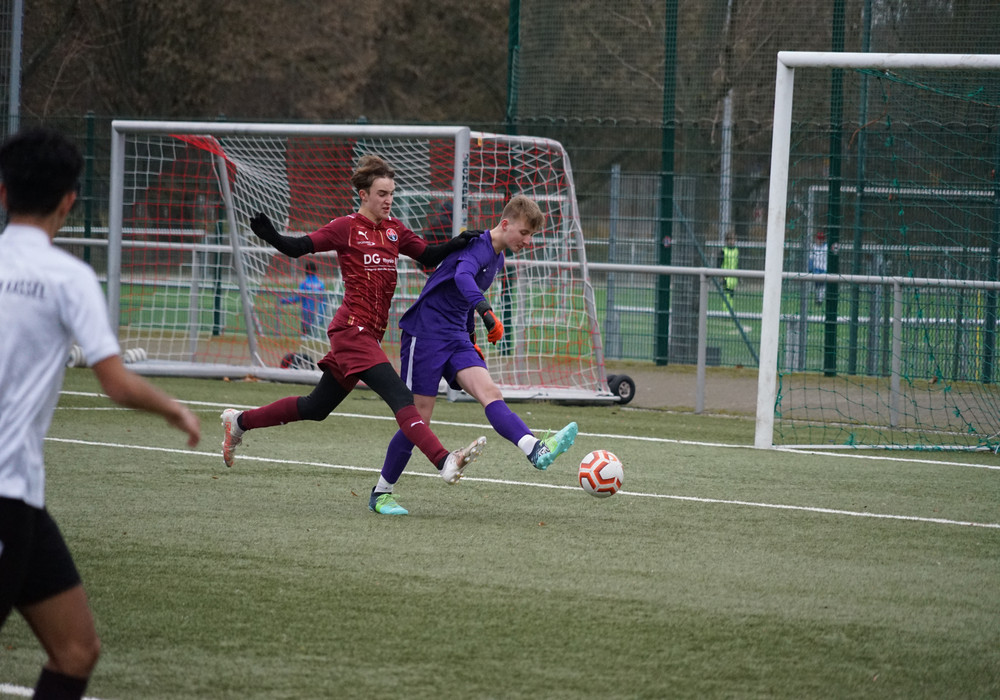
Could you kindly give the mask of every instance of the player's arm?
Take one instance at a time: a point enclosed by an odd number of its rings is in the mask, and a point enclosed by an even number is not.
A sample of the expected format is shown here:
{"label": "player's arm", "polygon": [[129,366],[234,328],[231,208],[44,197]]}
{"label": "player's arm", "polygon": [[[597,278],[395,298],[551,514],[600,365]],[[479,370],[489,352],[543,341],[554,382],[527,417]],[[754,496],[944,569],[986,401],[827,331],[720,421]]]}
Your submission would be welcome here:
{"label": "player's arm", "polygon": [[200,422],[196,415],[188,408],[125,367],[120,355],[115,354],[96,363],[92,368],[104,392],[111,400],[120,405],[157,414],[165,418],[170,425],[188,435],[188,446],[195,447],[200,439]]}
{"label": "player's arm", "polygon": [[254,234],[282,253],[290,257],[295,258],[315,252],[313,241],[309,236],[296,237],[279,234],[266,214],[258,213],[250,219],[250,226]]}
{"label": "player's arm", "polygon": [[437,244],[427,245],[423,252],[415,259],[425,267],[435,267],[447,257],[451,253],[465,248],[471,240],[479,236],[483,232],[479,231],[463,231],[457,236],[441,244]]}
{"label": "player's arm", "polygon": [[472,255],[468,255],[459,261],[455,271],[454,280],[456,286],[460,293],[464,296],[470,307],[475,309],[482,319],[487,331],[487,340],[495,345],[503,336],[504,328],[502,323],[493,311],[490,304],[476,283],[475,273],[481,263]]}

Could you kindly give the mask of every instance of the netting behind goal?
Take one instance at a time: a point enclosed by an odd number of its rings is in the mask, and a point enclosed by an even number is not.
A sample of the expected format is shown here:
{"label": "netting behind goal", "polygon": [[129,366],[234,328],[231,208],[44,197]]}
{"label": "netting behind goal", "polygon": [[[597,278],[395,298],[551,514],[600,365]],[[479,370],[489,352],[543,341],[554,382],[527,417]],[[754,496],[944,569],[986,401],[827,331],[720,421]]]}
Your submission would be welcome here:
{"label": "netting behind goal", "polygon": [[[774,351],[773,442],[780,445],[896,447],[938,449],[995,448],[1000,442],[1000,366],[997,354],[998,250],[1000,231],[1000,57],[986,57],[990,70],[928,65],[933,57],[914,57],[907,66],[899,54],[892,65],[873,65],[836,72],[829,67],[795,64],[795,99],[788,131],[787,202],[776,205],[774,181],[768,233],[768,285],[774,278],[773,252],[786,273],[816,271],[819,258],[825,259],[827,272],[841,278],[786,277],[778,300],[764,301],[778,317]],[[844,121],[821,126],[799,117],[827,98]],[[785,248],[772,250],[772,224],[778,226],[776,206],[782,206]],[[762,356],[762,401],[757,409],[759,430],[770,379]],[[775,152],[779,149],[779,115],[776,107]],[[780,168],[772,165],[772,178],[783,176]]]}
{"label": "netting behind goal", "polygon": [[[109,298],[123,348],[143,347],[147,360],[135,366],[141,372],[203,376],[241,376],[311,381],[319,376],[314,364],[329,350],[326,328],[342,297],[343,289],[335,252],[289,260],[250,233],[248,220],[256,211],[266,212],[281,232],[303,236],[338,216],[355,211],[359,203],[348,179],[360,155],[373,152],[387,159],[396,172],[393,215],[431,242],[445,241],[465,228],[492,228],[508,198],[521,192],[537,200],[546,215],[545,229],[535,236],[535,246],[512,261],[488,294],[509,331],[497,347],[482,343],[494,378],[509,397],[609,399],[592,291],[587,276],[571,171],[564,149],[556,141],[479,133],[456,127],[322,127],[226,124],[116,122],[111,222]],[[428,272],[408,258],[400,258],[398,283],[384,344],[388,357],[398,364],[398,319],[420,293]]]}

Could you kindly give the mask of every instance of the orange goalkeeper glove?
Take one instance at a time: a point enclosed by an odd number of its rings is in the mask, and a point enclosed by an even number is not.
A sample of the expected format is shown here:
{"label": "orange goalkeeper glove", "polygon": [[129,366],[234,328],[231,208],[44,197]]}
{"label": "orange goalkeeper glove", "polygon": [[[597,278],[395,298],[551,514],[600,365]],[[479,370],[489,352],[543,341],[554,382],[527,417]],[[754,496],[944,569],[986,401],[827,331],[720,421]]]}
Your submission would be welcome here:
{"label": "orange goalkeeper glove", "polygon": [[476,305],[476,310],[481,316],[488,332],[487,339],[490,343],[495,344],[502,339],[504,332],[504,326],[500,320],[493,311],[488,301],[484,300]]}
{"label": "orange goalkeeper glove", "polygon": [[477,343],[475,331],[471,331],[469,336],[474,348],[484,362],[485,362],[485,356],[483,351]]}

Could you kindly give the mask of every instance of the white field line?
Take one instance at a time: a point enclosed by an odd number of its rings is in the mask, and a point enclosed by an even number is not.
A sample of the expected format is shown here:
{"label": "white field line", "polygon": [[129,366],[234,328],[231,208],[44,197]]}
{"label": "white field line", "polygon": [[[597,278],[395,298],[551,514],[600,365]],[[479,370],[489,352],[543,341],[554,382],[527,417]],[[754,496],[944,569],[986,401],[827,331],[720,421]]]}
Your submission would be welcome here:
{"label": "white field line", "polygon": [[[0,695],[8,695],[22,697],[32,697],[34,690],[31,688],[0,682]],[[88,696],[84,696],[83,700],[97,700],[99,699]]]}
{"label": "white field line", "polygon": [[[1000,463],[994,465],[907,457],[861,454],[779,447],[776,451],[823,456],[830,458],[855,459],[946,466],[955,466],[1000,471]],[[681,439],[598,433],[579,431],[579,435],[596,438],[708,447],[739,449],[756,449],[752,445],[685,440]],[[235,408],[243,410],[257,407],[197,401],[180,401],[186,405],[204,410],[219,410],[227,408]],[[388,421],[396,422],[392,416],[336,412],[331,416],[347,418]],[[470,427],[492,432],[492,426],[476,423],[434,420],[434,424],[461,427]],[[60,410],[116,410],[127,411],[132,409],[112,406],[91,408],[79,407],[60,407]],[[101,393],[64,391],[63,394],[75,396],[108,398]]]}
{"label": "white field line", "polygon": [[[645,498],[655,498],[699,503],[795,511],[854,517],[898,520],[947,525],[956,525],[1000,530],[1000,523],[986,523],[945,519],[851,511],[819,507],[788,505],[736,500],[626,491],[620,491],[618,495]],[[218,461],[221,455],[215,451],[211,452],[84,440],[47,437],[47,441],[69,444],[116,449],[128,449],[211,458]],[[239,460],[271,464],[314,467],[347,471],[367,472],[377,474],[381,470],[375,468],[286,459],[260,457],[242,454]],[[580,487],[566,485],[548,484],[525,481],[465,476],[462,481],[575,491]],[[410,476],[438,478],[438,474],[408,470]]]}

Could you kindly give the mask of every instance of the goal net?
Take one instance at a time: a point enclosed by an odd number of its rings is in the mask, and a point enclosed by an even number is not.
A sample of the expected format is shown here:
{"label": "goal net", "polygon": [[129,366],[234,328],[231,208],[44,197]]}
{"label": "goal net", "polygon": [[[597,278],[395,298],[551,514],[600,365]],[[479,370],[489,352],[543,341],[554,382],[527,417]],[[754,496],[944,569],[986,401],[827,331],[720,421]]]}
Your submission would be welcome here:
{"label": "goal net", "polygon": [[[490,291],[491,302],[509,331],[497,347],[482,343],[494,378],[509,398],[613,399],[607,386],[593,294],[589,282],[570,165],[563,147],[555,141],[472,132],[463,127],[316,126],[263,124],[115,121],[113,127],[108,286],[109,308],[124,349],[142,349],[144,360],[133,365],[141,373],[217,377],[243,377],[312,382],[320,376],[314,364],[330,349],[325,330],[344,295],[335,252],[289,260],[252,235],[248,221],[255,212],[265,212],[283,233],[302,236],[357,208],[359,203],[348,179],[360,156],[372,152],[385,158],[396,171],[393,215],[430,242],[445,241],[466,228],[492,228],[508,198],[520,192],[536,200],[546,215],[545,228],[534,237],[534,247],[513,259]],[[397,289],[383,346],[398,366],[399,317],[418,296],[428,273],[415,262],[401,256]]]}
{"label": "goal net", "polygon": [[925,449],[996,449],[1000,442],[1000,360],[997,353],[998,252],[1000,237],[1000,56],[849,54],[781,52],[778,59],[767,237],[756,446],[865,447]]}

